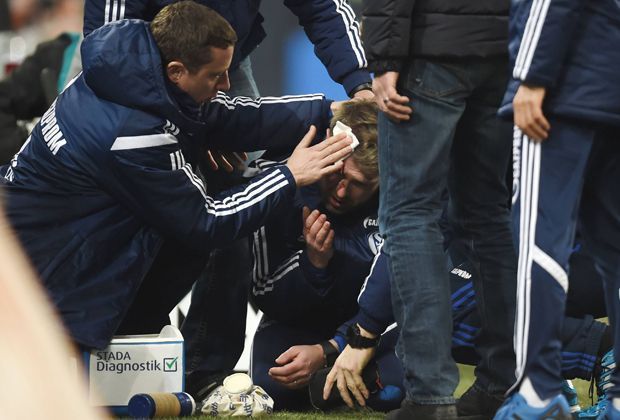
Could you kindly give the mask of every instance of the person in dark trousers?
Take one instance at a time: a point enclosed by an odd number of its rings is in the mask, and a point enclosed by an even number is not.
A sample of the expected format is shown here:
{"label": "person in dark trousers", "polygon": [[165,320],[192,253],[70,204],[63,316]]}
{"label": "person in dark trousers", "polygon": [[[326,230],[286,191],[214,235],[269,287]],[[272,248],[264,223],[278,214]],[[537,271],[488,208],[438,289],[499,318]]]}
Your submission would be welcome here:
{"label": "person in dark trousers", "polygon": [[481,328],[475,344],[481,359],[475,370],[476,381],[458,402],[458,414],[491,417],[502,402],[504,394],[514,381],[514,353],[512,347],[516,281],[516,261],[510,225],[510,194],[505,181],[510,159],[511,143],[510,126],[496,117],[508,76],[507,42],[509,2],[466,2],[415,0],[370,0],[363,3],[362,35],[371,71],[375,72],[373,89],[379,108],[380,228],[385,240],[384,250],[389,256],[393,307],[401,332],[397,350],[405,369],[406,397],[401,408],[387,417],[392,419],[427,418],[453,419],[458,415],[453,393],[458,382],[458,371],[450,353],[451,329],[449,282],[441,232],[438,224],[442,211],[442,195],[447,187],[449,194],[448,218],[456,240],[464,245],[469,258],[481,273],[475,284]]}
{"label": "person in dark trousers", "polygon": [[[43,116],[23,148],[3,170],[8,217],[74,341],[84,348],[104,348],[116,332],[143,333],[157,330],[167,323],[167,314],[191,286],[208,250],[248,234],[267,221],[271,213],[293,199],[296,188],[316,182],[322,176],[342,169],[341,159],[351,152],[351,141],[342,133],[310,147],[316,128],[310,128],[285,165],[266,172],[248,184],[214,197],[207,195],[204,183],[193,173],[198,151],[203,143],[230,150],[290,148],[312,122],[324,131],[331,104],[320,95],[284,100],[275,97],[259,103],[237,103],[219,91],[228,89],[228,72],[237,35],[226,21],[215,12],[192,1],[183,1],[163,8],[151,23],[138,20],[127,20],[108,25],[90,34],[82,43],[83,73],[66,88]],[[139,287],[152,284],[160,286],[154,301],[140,300]],[[232,128],[246,127],[242,135],[228,134]],[[248,129],[260,124],[261,130]]]}
{"label": "person in dark trousers", "polygon": [[[568,418],[567,404],[560,392],[560,332],[562,328],[568,284],[569,262],[578,226],[581,240],[603,281],[608,313],[616,341],[620,338],[620,302],[617,295],[620,285],[620,199],[617,182],[620,175],[620,101],[620,74],[617,70],[620,63],[620,4],[614,0],[589,1],[559,0],[551,2],[521,1],[513,3],[510,21],[510,52],[512,76],[500,113],[514,121],[514,177],[516,184],[514,224],[519,246],[517,313],[514,342],[517,361],[517,376],[510,398],[498,412],[496,418]],[[607,399],[599,419],[620,419],[620,374],[615,368],[606,385]],[[616,347],[613,352],[617,361],[620,352]]]}

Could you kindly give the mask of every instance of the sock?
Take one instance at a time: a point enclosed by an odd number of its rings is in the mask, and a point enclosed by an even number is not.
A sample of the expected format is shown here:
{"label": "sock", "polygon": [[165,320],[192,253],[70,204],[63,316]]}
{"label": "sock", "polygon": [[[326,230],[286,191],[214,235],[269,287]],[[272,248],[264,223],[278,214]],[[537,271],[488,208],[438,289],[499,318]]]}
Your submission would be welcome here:
{"label": "sock", "polygon": [[524,398],[528,404],[532,407],[539,408],[545,407],[549,403],[551,399],[542,400],[536,392],[531,382],[527,376],[523,380],[520,387],[519,392]]}
{"label": "sock", "polygon": [[616,410],[620,410],[620,398],[613,398],[612,401],[613,408]]}

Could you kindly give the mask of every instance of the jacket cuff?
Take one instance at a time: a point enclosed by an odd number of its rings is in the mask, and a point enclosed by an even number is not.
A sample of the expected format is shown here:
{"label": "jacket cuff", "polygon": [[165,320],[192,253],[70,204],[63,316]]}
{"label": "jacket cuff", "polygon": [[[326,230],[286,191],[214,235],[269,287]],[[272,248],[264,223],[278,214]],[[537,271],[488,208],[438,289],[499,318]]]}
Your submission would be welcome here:
{"label": "jacket cuff", "polygon": [[289,168],[285,165],[279,165],[281,166],[277,166],[277,170],[280,170],[285,176],[289,184],[292,188],[290,188],[291,193],[294,194],[297,188],[296,182]]}
{"label": "jacket cuff", "polygon": [[301,252],[299,263],[303,274],[309,282],[317,291],[323,295],[331,288],[332,284],[331,276],[326,268],[316,268],[309,260],[306,252]]}
{"label": "jacket cuff", "polygon": [[389,60],[379,60],[373,61],[369,63],[368,69],[376,75],[390,71],[402,72],[403,64],[402,60],[391,59]]}
{"label": "jacket cuff", "polygon": [[373,83],[369,73],[366,69],[358,69],[351,73],[350,73],[343,79],[342,84],[348,96],[352,98],[352,92],[359,86],[368,83],[368,84]]}
{"label": "jacket cuff", "polygon": [[354,318],[352,318],[352,322],[357,324],[364,329],[369,332],[376,335],[381,335],[385,330],[389,324],[387,325],[380,321],[374,318],[360,309]]}
{"label": "jacket cuff", "polygon": [[343,351],[347,344],[346,337],[340,334],[339,335],[339,330],[336,335],[333,338],[336,342],[338,346],[338,351],[341,353]]}

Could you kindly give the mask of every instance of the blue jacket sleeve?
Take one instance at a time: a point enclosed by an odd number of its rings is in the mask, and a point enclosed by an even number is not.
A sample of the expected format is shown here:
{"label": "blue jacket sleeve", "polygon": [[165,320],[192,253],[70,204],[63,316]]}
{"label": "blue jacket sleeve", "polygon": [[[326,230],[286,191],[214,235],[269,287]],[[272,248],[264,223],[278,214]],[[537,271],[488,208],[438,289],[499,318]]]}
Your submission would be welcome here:
{"label": "blue jacket sleeve", "polygon": [[287,167],[282,166],[266,172],[254,179],[248,184],[221,193],[214,197],[208,196],[202,180],[194,174],[191,165],[187,163],[177,144],[167,144],[154,147],[129,149],[113,146],[107,157],[107,169],[98,175],[102,187],[140,218],[163,234],[189,244],[201,250],[224,246],[238,238],[246,236],[265,223],[271,214],[292,201],[296,188],[295,182]]}
{"label": "blue jacket sleeve", "polygon": [[255,99],[244,97],[231,98],[221,92],[209,104],[204,116],[208,129],[207,133],[209,146],[221,150],[244,151],[269,150],[277,154],[289,155],[305,134],[311,125],[315,125],[318,133],[324,133],[329,126],[329,121],[331,117],[331,100],[326,100],[322,94],[288,96],[278,97],[263,97]]}
{"label": "blue jacket sleeve", "polygon": [[[519,43],[519,48],[513,71],[513,77],[523,82],[536,86],[552,87],[558,79],[569,48],[572,44],[572,35],[577,27],[579,16],[584,0],[555,0],[551,1],[533,1],[527,17],[527,21]],[[524,15],[511,16],[511,32],[518,23],[513,20],[526,17]],[[524,13],[517,8],[516,13]]]}
{"label": "blue jacket sleeve", "polygon": [[369,83],[371,79],[366,69],[367,65],[365,54],[360,37],[359,25],[354,12],[346,1],[320,0],[285,0],[285,5],[297,16],[309,39],[314,45],[315,53],[327,69],[331,78],[338,83],[342,84],[348,95],[356,87],[364,83]]}
{"label": "blue jacket sleeve", "polygon": [[391,290],[388,267],[388,258],[381,250],[375,258],[370,273],[365,282],[358,298],[359,309],[358,313],[352,320],[353,323],[358,323],[361,327],[370,332],[377,335],[383,333],[388,326],[394,323],[391,301]]}

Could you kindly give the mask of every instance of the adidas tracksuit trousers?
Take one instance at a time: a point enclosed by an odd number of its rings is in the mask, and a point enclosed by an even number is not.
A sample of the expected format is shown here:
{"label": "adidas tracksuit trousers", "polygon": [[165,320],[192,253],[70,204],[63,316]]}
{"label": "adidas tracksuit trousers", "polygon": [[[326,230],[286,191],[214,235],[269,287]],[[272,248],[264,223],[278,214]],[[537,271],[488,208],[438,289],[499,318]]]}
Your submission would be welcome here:
{"label": "adidas tracksuit trousers", "polygon": [[[581,123],[557,117],[550,119],[551,127],[549,138],[541,143],[533,142],[516,128],[514,132],[513,172],[515,183],[513,216],[519,254],[518,271],[517,309],[515,331],[515,346],[517,366],[517,386],[526,375],[541,398],[549,398],[560,393],[562,374],[561,346],[560,335],[563,323],[568,282],[568,264],[578,223],[583,243],[591,252],[596,269],[603,279],[608,312],[612,325],[616,325],[620,311],[619,289],[620,285],[620,128],[590,123]],[[620,342],[620,331],[616,328],[613,342]],[[614,396],[620,396],[617,384],[609,393]],[[619,384],[617,372],[613,382]],[[616,348],[616,361],[619,355]]]}

